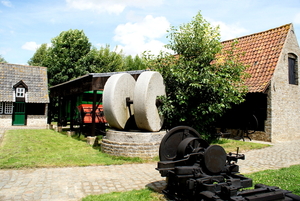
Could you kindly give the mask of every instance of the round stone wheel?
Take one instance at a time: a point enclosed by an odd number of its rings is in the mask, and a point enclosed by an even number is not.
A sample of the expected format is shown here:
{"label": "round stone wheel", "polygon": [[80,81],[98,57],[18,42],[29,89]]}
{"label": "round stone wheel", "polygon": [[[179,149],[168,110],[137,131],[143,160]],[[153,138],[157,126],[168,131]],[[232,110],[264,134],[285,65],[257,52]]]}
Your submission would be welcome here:
{"label": "round stone wheel", "polygon": [[133,105],[134,111],[134,116],[136,124],[139,129],[150,131],[159,131],[163,124],[163,116],[160,115],[158,109],[156,105],[156,101],[159,96],[164,96],[166,95],[164,82],[162,77],[160,73],[152,71],[147,71],[142,73],[141,73],[137,80],[136,85],[134,91]]}
{"label": "round stone wheel", "polygon": [[[127,122],[130,116],[134,114],[132,104],[130,106],[131,109],[127,106],[126,98],[130,98],[132,101],[135,85],[135,80],[130,74],[126,73],[116,74],[111,76],[107,81],[104,87],[103,96],[103,106],[104,114],[109,125],[114,128],[122,130],[124,129]],[[131,114],[130,113],[131,110]]]}

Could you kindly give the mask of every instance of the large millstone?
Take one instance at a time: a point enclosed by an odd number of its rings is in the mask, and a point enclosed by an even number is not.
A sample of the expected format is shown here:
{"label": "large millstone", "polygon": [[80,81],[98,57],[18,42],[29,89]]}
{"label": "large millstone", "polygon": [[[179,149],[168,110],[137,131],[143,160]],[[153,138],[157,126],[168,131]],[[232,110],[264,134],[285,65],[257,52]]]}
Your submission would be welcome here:
{"label": "large millstone", "polygon": [[[132,99],[135,85],[135,80],[130,74],[126,73],[122,73],[120,74],[116,74],[110,77],[107,81],[104,87],[103,96],[103,104],[104,114],[108,123],[111,127],[116,128],[121,130],[124,129],[127,122],[130,117],[133,113],[132,104],[130,110],[126,102],[126,98]],[[131,114],[130,113],[131,109]]]}
{"label": "large millstone", "polygon": [[162,128],[163,122],[163,116],[160,115],[156,104],[158,96],[164,96],[166,95],[164,82],[162,77],[160,73],[152,71],[147,72],[143,72],[139,77],[136,84],[134,91],[134,96],[133,98],[134,102],[133,106],[135,114],[134,116],[136,124],[138,128],[149,131],[158,131]]}
{"label": "large millstone", "polygon": [[[158,107],[156,103],[159,96],[165,96],[165,87],[162,76],[157,72],[147,71],[140,74],[137,83],[131,75],[124,73],[111,76],[105,84],[103,95],[103,106],[106,119],[112,129],[108,130],[101,143],[101,147],[102,151],[111,155],[147,158],[151,158],[157,156],[161,140],[167,131],[160,131],[163,123],[163,117],[159,115]],[[134,115],[135,123],[139,130],[132,131],[127,126]]]}

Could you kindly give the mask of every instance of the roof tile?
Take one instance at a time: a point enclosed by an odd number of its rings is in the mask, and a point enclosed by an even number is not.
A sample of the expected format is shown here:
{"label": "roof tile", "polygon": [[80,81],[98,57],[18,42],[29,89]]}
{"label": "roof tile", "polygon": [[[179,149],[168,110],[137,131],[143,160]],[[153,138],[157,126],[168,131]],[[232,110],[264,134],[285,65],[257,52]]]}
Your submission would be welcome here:
{"label": "roof tile", "polygon": [[289,31],[292,25],[288,24],[283,26],[272,29],[266,31],[245,36],[239,38],[222,42],[224,50],[228,50],[234,40],[238,40],[238,44],[236,46],[239,52],[246,53],[240,56],[240,61],[245,65],[249,66],[246,71],[246,72],[250,74],[250,77],[246,79],[246,84],[249,88],[249,92],[264,92],[269,84],[275,69],[281,52]]}

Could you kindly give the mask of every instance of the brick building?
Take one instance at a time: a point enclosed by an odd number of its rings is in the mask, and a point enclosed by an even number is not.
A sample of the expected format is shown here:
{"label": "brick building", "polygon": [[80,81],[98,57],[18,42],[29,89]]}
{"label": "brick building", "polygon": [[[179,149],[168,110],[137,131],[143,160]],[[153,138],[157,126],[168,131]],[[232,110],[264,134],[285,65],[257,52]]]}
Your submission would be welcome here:
{"label": "brick building", "polygon": [[47,127],[47,111],[49,100],[48,91],[47,72],[47,68],[43,67],[32,66],[28,66],[4,63],[0,63],[0,127],[22,126],[35,127]]}
{"label": "brick building", "polygon": [[229,48],[231,44],[234,40],[238,40],[237,49],[241,54],[240,61],[244,64],[248,66],[247,71],[250,76],[246,81],[249,91],[243,104],[236,106],[229,112],[225,115],[222,121],[224,127],[233,127],[237,128],[238,124],[245,114],[256,115],[258,122],[258,131],[251,136],[255,139],[274,142],[291,140],[300,138],[300,104],[299,67],[299,60],[300,50],[292,23],[288,24],[283,26],[231,40],[223,42],[224,48]]}

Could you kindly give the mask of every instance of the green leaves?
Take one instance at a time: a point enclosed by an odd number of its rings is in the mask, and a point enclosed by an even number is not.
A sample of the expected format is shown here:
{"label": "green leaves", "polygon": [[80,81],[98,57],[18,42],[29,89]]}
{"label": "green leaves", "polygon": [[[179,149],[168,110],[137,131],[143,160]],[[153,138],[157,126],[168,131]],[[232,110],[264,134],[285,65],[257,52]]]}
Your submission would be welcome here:
{"label": "green leaves", "polygon": [[[238,58],[234,53],[234,43],[231,49],[224,54],[220,40],[219,28],[214,28],[203,18],[199,12],[190,22],[176,27],[171,27],[169,31],[168,39],[170,39],[169,44],[165,46],[174,51],[177,55],[171,55],[167,53],[162,53],[156,57],[148,60],[149,67],[160,72],[164,78],[167,94],[162,110],[165,116],[167,126],[170,127],[185,124],[193,127],[203,134],[209,135],[210,128],[216,118],[224,113],[233,104],[238,104],[242,102],[246,89],[243,84],[243,79],[245,67],[238,62]],[[220,55],[224,58],[223,62],[217,62]]]}
{"label": "green leaves", "polygon": [[47,47],[47,44],[42,44],[40,48],[35,53],[32,58],[28,62],[29,64],[35,66],[43,66],[48,67],[48,75],[49,85],[51,86],[62,83],[86,74],[91,73],[111,72],[118,71],[136,70],[141,69],[147,69],[144,60],[137,55],[133,58],[132,56],[126,56],[122,54],[122,51],[117,51],[116,49],[112,51],[108,45],[99,49],[92,46],[82,30],[74,30],[62,31],[58,36],[52,39],[52,43],[50,47]]}

